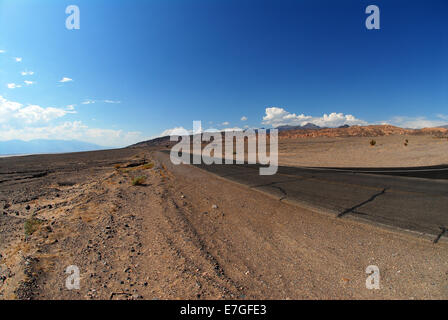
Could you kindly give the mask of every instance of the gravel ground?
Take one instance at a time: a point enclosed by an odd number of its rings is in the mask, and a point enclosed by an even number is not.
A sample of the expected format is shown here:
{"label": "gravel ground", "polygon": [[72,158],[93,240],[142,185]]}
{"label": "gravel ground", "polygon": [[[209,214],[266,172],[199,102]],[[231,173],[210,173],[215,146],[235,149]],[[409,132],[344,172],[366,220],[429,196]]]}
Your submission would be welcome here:
{"label": "gravel ground", "polygon": [[[394,299],[399,298],[448,299],[448,250],[445,241],[435,245],[428,240],[352,221],[338,219],[277,201],[248,188],[221,179],[192,166],[173,166],[166,155],[149,148],[137,148],[74,154],[0,159],[0,267],[0,299],[307,299]],[[67,290],[65,269],[70,265],[78,265],[81,275],[79,290]],[[374,264],[380,269],[380,290],[366,290],[366,268]],[[145,177],[140,186],[131,184],[139,177]]]}

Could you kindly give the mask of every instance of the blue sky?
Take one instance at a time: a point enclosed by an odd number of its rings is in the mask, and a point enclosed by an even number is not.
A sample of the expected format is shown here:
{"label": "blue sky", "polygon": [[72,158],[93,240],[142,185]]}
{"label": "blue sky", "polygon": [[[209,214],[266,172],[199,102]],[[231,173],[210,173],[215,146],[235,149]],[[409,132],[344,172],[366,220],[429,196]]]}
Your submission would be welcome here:
{"label": "blue sky", "polygon": [[[422,127],[448,124],[448,1],[343,0],[339,1],[187,0],[128,1],[108,0],[58,0],[50,1],[0,0],[0,140],[41,138],[82,140],[108,146],[122,146],[165,133],[174,128],[192,129],[192,120],[201,120],[204,128],[230,128],[263,127],[311,122],[321,125],[388,123],[405,127]],[[65,7],[74,4],[80,8],[81,30],[67,30],[65,26]],[[365,9],[370,3],[380,7],[380,30],[367,30],[365,26]]]}

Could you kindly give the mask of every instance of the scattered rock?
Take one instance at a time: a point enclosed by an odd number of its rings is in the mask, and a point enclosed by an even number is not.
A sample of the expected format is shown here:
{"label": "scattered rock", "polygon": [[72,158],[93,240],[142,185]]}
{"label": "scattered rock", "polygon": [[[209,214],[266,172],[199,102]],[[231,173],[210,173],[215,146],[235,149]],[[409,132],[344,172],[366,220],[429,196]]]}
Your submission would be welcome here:
{"label": "scattered rock", "polygon": [[218,207],[215,203],[213,206],[212,204],[212,209],[217,209]]}

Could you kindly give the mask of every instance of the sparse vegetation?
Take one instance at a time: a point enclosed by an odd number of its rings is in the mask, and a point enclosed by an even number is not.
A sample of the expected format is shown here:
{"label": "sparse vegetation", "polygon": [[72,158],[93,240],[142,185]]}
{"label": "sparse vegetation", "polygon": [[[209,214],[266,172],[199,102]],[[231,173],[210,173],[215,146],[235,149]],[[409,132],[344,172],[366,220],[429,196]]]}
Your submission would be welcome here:
{"label": "sparse vegetation", "polygon": [[152,169],[154,167],[154,163],[150,163],[143,165],[143,169]]}
{"label": "sparse vegetation", "polygon": [[24,225],[25,235],[28,236],[32,235],[38,228],[42,223],[43,221],[38,219],[34,217],[30,218],[31,219],[26,220]]}
{"label": "sparse vegetation", "polygon": [[370,139],[370,144],[371,146],[375,146],[376,145],[376,141],[372,139],[371,141]]}
{"label": "sparse vegetation", "polygon": [[119,164],[115,164],[114,167],[116,170],[117,170],[121,168],[121,165]]}
{"label": "sparse vegetation", "polygon": [[133,178],[132,183],[133,186],[139,186],[144,184],[146,180],[146,177],[144,176],[139,176],[141,177],[137,177]]}

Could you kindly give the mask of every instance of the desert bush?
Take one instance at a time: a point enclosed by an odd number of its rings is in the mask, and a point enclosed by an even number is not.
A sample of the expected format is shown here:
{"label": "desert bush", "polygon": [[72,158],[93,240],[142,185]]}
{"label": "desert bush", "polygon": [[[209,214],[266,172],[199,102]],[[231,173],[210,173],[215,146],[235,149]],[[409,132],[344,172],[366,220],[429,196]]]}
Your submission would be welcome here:
{"label": "desert bush", "polygon": [[143,165],[143,169],[152,169],[154,167],[154,163],[150,163]]}
{"label": "desert bush", "polygon": [[407,138],[404,143],[404,146],[408,146],[408,144],[409,142]]}
{"label": "desert bush", "polygon": [[43,221],[38,219],[34,217],[30,218],[31,219],[26,220],[24,225],[25,235],[28,236],[32,235],[38,228]]}
{"label": "desert bush", "polygon": [[370,144],[371,146],[375,146],[376,145],[376,141],[372,139],[371,141],[370,139]]}
{"label": "desert bush", "polygon": [[145,183],[146,179],[146,177],[144,176],[139,176],[141,177],[137,177],[133,178],[132,183],[133,186],[143,185]]}
{"label": "desert bush", "polygon": [[120,164],[116,164],[115,163],[114,168],[118,170],[119,168],[120,170],[121,166]]}

